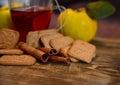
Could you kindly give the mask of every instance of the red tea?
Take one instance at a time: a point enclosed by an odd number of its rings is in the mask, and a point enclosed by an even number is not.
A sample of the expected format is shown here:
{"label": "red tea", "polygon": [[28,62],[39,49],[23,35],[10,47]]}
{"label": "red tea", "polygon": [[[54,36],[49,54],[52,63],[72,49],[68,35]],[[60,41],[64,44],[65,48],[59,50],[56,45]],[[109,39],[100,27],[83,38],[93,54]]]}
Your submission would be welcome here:
{"label": "red tea", "polygon": [[13,23],[15,26],[15,28],[12,28],[20,32],[20,41],[24,41],[26,40],[26,36],[29,31],[41,30],[49,28],[48,27],[51,19],[52,11],[52,10],[46,8],[40,7],[34,7],[30,8],[20,8],[12,9],[11,12],[12,19]]}

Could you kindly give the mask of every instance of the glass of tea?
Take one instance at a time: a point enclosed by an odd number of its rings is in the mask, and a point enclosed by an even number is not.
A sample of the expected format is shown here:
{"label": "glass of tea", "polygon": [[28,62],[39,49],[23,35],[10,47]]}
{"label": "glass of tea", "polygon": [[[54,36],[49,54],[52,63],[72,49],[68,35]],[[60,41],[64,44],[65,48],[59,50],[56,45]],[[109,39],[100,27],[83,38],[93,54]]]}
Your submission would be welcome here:
{"label": "glass of tea", "polygon": [[12,21],[14,25],[13,29],[19,31],[20,35],[20,39],[18,40],[22,41],[26,41],[26,36],[29,31],[33,31],[47,29],[50,23],[52,12],[52,8],[53,4],[52,0],[8,0],[9,2],[10,8],[10,12],[12,20]]}

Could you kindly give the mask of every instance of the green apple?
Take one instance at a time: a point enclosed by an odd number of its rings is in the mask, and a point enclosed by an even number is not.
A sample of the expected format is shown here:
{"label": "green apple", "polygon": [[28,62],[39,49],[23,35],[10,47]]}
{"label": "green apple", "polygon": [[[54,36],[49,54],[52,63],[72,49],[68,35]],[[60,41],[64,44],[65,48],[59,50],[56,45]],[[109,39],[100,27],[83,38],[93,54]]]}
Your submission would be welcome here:
{"label": "green apple", "polygon": [[12,20],[11,22],[10,12],[8,6],[4,6],[0,8],[0,29],[5,28],[10,28],[11,26]]}
{"label": "green apple", "polygon": [[72,37],[74,39],[80,39],[88,42],[92,40],[96,34],[97,28],[97,20],[93,19],[92,19],[87,15],[86,10],[87,9],[83,8],[77,10],[73,10],[69,8],[70,9],[67,9],[59,15],[58,20],[58,25],[61,25],[62,26],[61,31],[61,33],[65,34],[64,35]]}

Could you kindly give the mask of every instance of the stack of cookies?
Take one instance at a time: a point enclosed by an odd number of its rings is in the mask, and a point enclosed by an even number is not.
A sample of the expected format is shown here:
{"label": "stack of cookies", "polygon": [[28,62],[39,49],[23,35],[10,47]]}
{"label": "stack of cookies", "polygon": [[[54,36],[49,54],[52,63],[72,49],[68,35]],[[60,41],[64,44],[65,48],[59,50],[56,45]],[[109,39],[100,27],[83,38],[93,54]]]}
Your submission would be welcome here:
{"label": "stack of cookies", "polygon": [[[18,42],[19,38],[19,33],[16,31],[8,29],[4,30],[1,30],[0,32],[1,36],[0,41],[0,55],[2,55],[0,58],[0,64],[5,65],[31,65],[35,64],[37,59],[44,63],[48,61],[57,62],[64,62],[62,63],[75,62],[82,61],[87,63],[91,63],[92,60],[95,56],[96,47],[93,45],[87,42],[80,40],[74,40],[70,37],[69,36],[65,36],[60,33],[55,29],[51,29],[38,31],[32,31],[28,33],[26,40],[26,42]],[[5,39],[2,38],[5,37]]]}
{"label": "stack of cookies", "polygon": [[30,55],[26,55],[21,49],[17,48],[17,44],[19,39],[19,32],[15,31],[16,30],[7,29],[3,29],[1,30],[0,31],[0,64],[5,65],[33,65],[36,61],[36,59]]}
{"label": "stack of cookies", "polygon": [[[47,48],[52,48],[58,51],[58,53],[62,54],[62,56],[63,56],[70,59],[70,61],[75,62],[82,61],[88,63],[90,63],[95,56],[96,47],[93,45],[87,42],[80,40],[73,40],[71,37],[62,35],[61,33],[57,32],[57,30],[53,29],[49,29],[51,30],[47,30],[30,32],[29,33],[27,37],[27,43],[32,46],[36,48],[36,47],[38,48],[42,47]],[[38,39],[34,40],[35,39],[34,37],[30,37],[35,35],[37,34],[36,38],[37,38]]]}

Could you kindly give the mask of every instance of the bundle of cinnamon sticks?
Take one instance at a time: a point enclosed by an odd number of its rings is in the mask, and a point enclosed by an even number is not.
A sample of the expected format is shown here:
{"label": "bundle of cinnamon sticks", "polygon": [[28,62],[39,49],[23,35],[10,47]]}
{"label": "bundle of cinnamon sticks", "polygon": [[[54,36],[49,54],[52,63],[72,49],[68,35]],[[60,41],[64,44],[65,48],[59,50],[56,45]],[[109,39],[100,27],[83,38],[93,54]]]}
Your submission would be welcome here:
{"label": "bundle of cinnamon sticks", "polygon": [[66,58],[62,56],[60,56],[60,55],[57,50],[56,50],[52,48],[43,48],[45,47],[37,48],[37,49],[31,46],[26,43],[22,42],[19,42],[18,46],[20,46],[18,47],[26,53],[33,56],[34,57],[44,63],[48,61],[48,60],[52,62],[59,62],[68,63],[69,62],[68,58]]}

